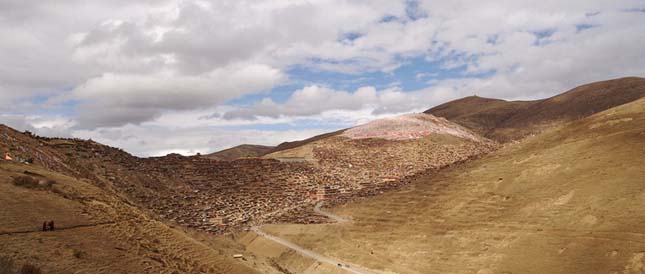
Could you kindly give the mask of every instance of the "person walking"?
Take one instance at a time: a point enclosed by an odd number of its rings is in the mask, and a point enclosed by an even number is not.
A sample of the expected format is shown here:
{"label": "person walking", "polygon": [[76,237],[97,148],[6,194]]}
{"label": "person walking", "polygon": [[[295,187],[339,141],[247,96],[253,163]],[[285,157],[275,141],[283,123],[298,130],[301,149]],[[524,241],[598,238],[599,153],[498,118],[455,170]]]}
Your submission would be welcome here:
{"label": "person walking", "polygon": [[48,227],[47,221],[44,221],[42,225],[42,231],[47,231],[47,225]]}

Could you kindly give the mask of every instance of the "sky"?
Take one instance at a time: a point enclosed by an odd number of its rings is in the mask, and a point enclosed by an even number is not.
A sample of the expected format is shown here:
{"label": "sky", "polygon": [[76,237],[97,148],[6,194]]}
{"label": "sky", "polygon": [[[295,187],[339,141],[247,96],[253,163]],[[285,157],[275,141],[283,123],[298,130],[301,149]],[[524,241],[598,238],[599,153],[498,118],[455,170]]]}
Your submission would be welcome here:
{"label": "sky", "polygon": [[206,1],[181,0],[103,1],[63,0],[0,0],[0,123],[41,135],[90,139],[123,149],[137,156],[208,153],[244,143],[274,145],[360,124],[374,119],[424,110],[450,100],[472,95],[515,100],[545,98],[586,83],[628,76],[645,76],[645,0],[506,0],[488,1],[466,0],[228,0]]}

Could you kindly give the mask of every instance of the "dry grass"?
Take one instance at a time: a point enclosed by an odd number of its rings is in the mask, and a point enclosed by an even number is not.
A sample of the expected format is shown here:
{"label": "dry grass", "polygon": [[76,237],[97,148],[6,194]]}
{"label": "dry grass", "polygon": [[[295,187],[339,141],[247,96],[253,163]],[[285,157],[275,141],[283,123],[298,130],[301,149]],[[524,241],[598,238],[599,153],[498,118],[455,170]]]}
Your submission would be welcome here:
{"label": "dry grass", "polygon": [[645,98],[636,102],[615,108],[505,148],[484,158],[448,169],[436,175],[420,179],[405,189],[334,209],[338,214],[350,216],[355,222],[343,225],[309,225],[267,226],[265,230],[282,236],[319,252],[373,268],[401,273],[607,273],[642,273],[645,260],[645,194],[645,156]]}
{"label": "dry grass", "polygon": [[[33,262],[45,273],[171,273],[175,271],[182,273],[224,273],[241,274],[257,273],[244,263],[252,265],[255,261],[241,262],[234,261],[229,254],[243,252],[231,240],[222,237],[218,240],[199,241],[194,237],[149,218],[144,212],[125,203],[119,198],[85,181],[81,181],[46,170],[34,165],[25,165],[4,162],[0,164],[0,203],[3,207],[0,213],[0,254],[18,265]],[[56,231],[41,232],[41,225],[44,220],[55,220]],[[39,190],[43,181],[52,180],[57,182],[50,191]],[[8,263],[0,261],[0,268]],[[28,267],[25,271],[36,271]],[[18,184],[11,178],[18,178]]]}
{"label": "dry grass", "polygon": [[0,256],[0,274],[43,274],[42,270],[38,267],[32,264],[28,263],[23,264],[19,269],[10,258]]}
{"label": "dry grass", "polygon": [[631,102],[645,96],[645,78],[628,77],[618,79],[587,84],[550,98],[532,101],[516,101],[510,102],[501,100],[476,97],[468,97],[443,104],[426,111],[425,113],[443,117],[475,131],[486,137],[504,142],[515,140],[533,134],[538,133],[559,124],[586,117],[598,112]]}

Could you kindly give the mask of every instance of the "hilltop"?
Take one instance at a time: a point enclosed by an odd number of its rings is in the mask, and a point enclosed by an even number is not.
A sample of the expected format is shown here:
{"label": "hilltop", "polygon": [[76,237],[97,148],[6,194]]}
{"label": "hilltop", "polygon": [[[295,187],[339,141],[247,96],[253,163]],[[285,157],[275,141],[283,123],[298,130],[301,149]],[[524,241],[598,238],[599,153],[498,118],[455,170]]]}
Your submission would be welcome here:
{"label": "hilltop", "polygon": [[410,114],[397,117],[381,119],[310,141],[303,145],[265,155],[266,159],[299,159],[312,164],[323,174],[330,175],[330,179],[337,181],[343,187],[327,189],[322,193],[333,200],[337,197],[343,198],[340,194],[352,189],[357,189],[360,193],[375,194],[387,189],[399,186],[403,183],[407,182],[407,178],[423,171],[439,169],[495,150],[497,146],[494,142],[482,137],[463,127],[445,119],[425,114]]}
{"label": "hilltop", "polygon": [[645,96],[645,78],[630,77],[587,84],[550,98],[532,101],[508,101],[471,96],[443,104],[425,111],[426,113],[445,118],[475,131],[484,136],[498,141],[505,142],[518,139],[573,120],[580,119],[616,106],[631,102]]}
{"label": "hilltop", "polygon": [[253,145],[248,144],[244,144],[238,146],[205,155],[203,156],[213,159],[223,161],[232,161],[237,159],[246,158],[253,158],[260,157],[266,154],[276,147],[271,146]]}

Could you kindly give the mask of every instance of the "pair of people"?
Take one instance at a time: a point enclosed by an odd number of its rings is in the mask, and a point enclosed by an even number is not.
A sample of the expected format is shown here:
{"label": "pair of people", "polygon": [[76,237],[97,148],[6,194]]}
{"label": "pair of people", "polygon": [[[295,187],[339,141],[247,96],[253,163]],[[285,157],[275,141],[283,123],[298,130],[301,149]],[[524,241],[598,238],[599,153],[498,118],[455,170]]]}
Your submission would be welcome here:
{"label": "pair of people", "polygon": [[53,231],[55,229],[54,225],[54,221],[52,220],[48,222],[47,221],[43,222],[42,229],[42,231]]}

